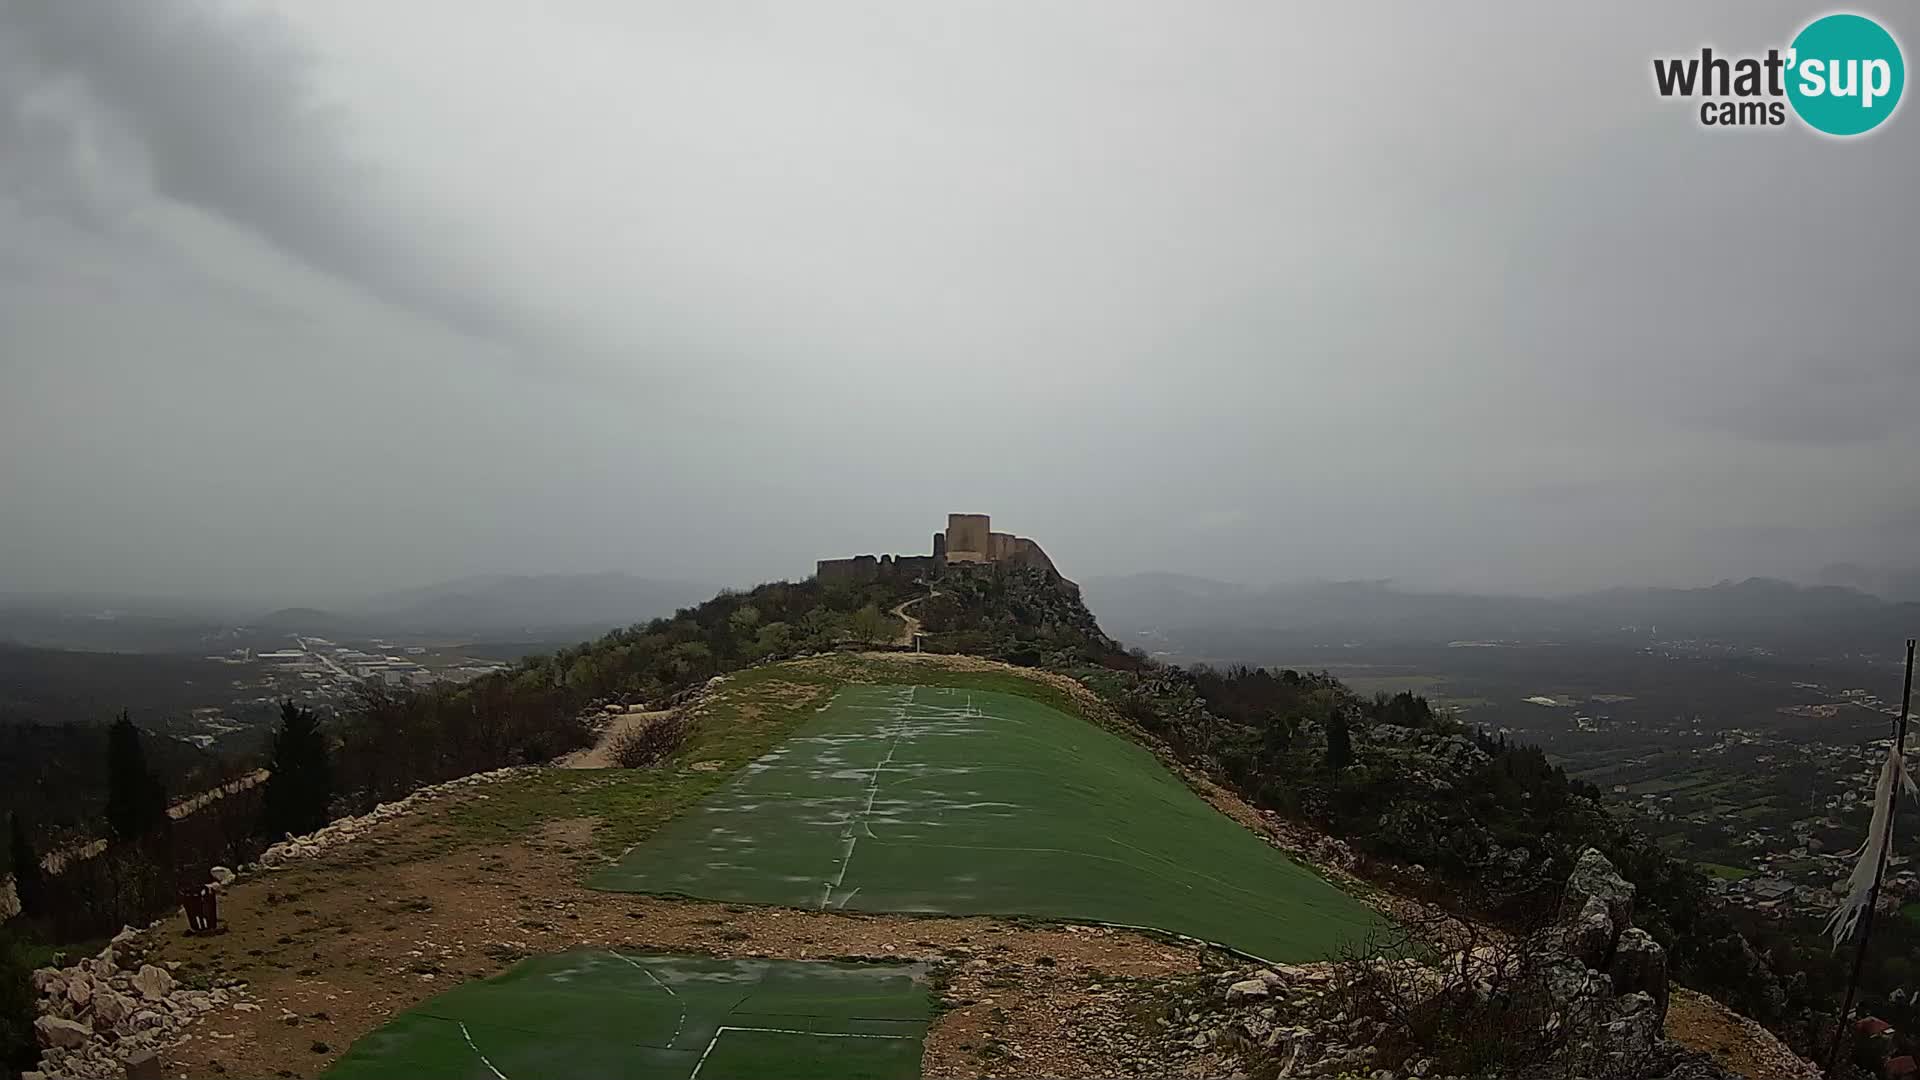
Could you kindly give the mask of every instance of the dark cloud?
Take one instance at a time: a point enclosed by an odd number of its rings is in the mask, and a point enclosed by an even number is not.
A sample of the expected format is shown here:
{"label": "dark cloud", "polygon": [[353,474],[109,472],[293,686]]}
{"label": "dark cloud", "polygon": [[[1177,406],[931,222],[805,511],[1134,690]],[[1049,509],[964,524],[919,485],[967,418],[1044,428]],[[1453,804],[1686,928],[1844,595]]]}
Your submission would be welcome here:
{"label": "dark cloud", "polygon": [[[463,573],[619,569],[715,582],[803,574],[821,554],[920,549],[947,510],[979,509],[1046,546],[1075,577],[1173,568],[1244,580],[1392,578],[1410,585],[1550,590],[1810,573],[1835,562],[1904,566],[1920,437],[1920,317],[1910,273],[1920,242],[1920,102],[1867,140],[1829,141],[1802,130],[1712,131],[1649,85],[1652,57],[1777,46],[1811,14],[1805,4],[1168,5],[1157,0],[1082,0],[994,9],[821,0],[802,5],[555,2],[475,7],[470,0],[0,0],[0,544],[0,585],[270,591],[402,586]],[[1920,41],[1910,9],[1869,8]]]}
{"label": "dark cloud", "polygon": [[155,192],[254,233],[294,259],[365,289],[381,299],[482,337],[521,339],[526,329],[509,302],[457,265],[430,204],[398,194],[378,171],[355,162],[345,147],[338,116],[317,100],[311,82],[312,57],[280,18],[262,11],[244,13],[198,0],[8,0],[0,5],[0,164],[11,194],[97,226],[112,216],[109,171],[143,169]]}

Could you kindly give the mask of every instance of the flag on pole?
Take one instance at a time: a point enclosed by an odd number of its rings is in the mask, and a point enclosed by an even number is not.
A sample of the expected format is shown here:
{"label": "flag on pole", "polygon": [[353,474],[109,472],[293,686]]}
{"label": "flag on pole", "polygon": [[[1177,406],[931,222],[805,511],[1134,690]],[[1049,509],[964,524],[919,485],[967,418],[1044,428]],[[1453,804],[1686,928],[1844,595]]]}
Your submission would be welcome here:
{"label": "flag on pole", "polygon": [[1835,949],[1852,935],[1873,897],[1875,883],[1892,847],[1891,818],[1893,814],[1897,776],[1899,791],[1910,796],[1920,796],[1920,790],[1904,762],[1904,756],[1897,742],[1891,742],[1875,790],[1874,807],[1867,839],[1857,851],[1849,855],[1859,857],[1847,881],[1847,895],[1826,924],[1826,933],[1832,936]]}

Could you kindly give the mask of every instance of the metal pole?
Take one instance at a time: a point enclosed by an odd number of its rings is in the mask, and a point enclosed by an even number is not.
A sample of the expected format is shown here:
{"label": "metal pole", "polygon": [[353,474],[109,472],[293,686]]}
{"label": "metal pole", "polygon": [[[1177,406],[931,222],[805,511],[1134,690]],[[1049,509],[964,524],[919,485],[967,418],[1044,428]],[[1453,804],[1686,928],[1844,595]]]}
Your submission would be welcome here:
{"label": "metal pole", "polygon": [[[1900,796],[1900,777],[1896,774],[1893,778],[1888,815],[1884,828],[1881,860],[1877,866],[1867,908],[1862,917],[1859,941],[1843,1007],[1837,1018],[1835,1034],[1826,1069],[1828,1076],[1832,1075],[1848,1029],[1848,1016],[1852,1011],[1863,969],[1868,942],[1887,863],[1893,854],[1891,839]],[[1895,743],[1903,763],[1912,687],[1916,640],[1909,637],[1906,643],[1906,663],[1901,708],[1896,728]]]}

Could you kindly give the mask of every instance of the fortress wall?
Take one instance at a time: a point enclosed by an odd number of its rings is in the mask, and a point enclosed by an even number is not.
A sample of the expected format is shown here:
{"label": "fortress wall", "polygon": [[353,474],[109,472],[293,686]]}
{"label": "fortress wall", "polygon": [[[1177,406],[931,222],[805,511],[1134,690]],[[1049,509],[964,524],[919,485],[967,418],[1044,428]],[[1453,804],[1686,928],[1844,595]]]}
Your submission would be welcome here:
{"label": "fortress wall", "polygon": [[816,564],[816,576],[822,583],[839,584],[865,584],[884,579],[909,579],[931,576],[936,572],[936,561],[931,555],[897,556],[889,554],[883,556],[863,555],[849,558],[818,560]]}
{"label": "fortress wall", "polygon": [[1009,537],[1008,549],[1002,560],[1014,565],[1038,568],[1057,574],[1057,570],[1051,560],[1037,542],[1023,537]]}
{"label": "fortress wall", "polygon": [[821,582],[863,584],[879,580],[932,578],[950,565],[977,565],[990,570],[1003,565],[1041,569],[1070,589],[1078,588],[1062,577],[1040,545],[1031,539],[991,530],[989,514],[949,514],[946,530],[932,534],[932,555],[862,555],[849,558],[817,560],[816,576]]}
{"label": "fortress wall", "polygon": [[1076,594],[1078,593],[1078,585],[1060,575],[1051,559],[1037,542],[1023,537],[1016,537],[1010,553],[1005,560],[1009,565],[1026,566],[1043,570],[1059,581],[1063,587]]}
{"label": "fortress wall", "polygon": [[864,584],[878,579],[880,570],[879,561],[872,555],[864,555],[849,558],[817,560],[816,577],[823,583],[841,583]]}

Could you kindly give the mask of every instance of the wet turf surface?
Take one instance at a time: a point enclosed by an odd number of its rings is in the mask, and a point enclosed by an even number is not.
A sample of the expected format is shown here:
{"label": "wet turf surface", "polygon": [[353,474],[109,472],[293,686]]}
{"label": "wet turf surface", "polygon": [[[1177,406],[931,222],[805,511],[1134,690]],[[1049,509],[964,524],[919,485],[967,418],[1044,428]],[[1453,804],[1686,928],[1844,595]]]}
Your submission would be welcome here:
{"label": "wet turf surface", "polygon": [[1023,915],[1151,927],[1221,943],[1276,961],[1314,961],[1379,924],[1371,910],[1298,865],[1204,803],[1142,748],[1081,720],[1020,696],[948,688],[855,685],[844,687],[810,723],[592,879],[593,887],[828,910]]}
{"label": "wet turf surface", "polygon": [[921,968],[906,966],[712,959],[595,951],[578,951],[532,958],[494,979],[466,984],[430,1000],[362,1039],[323,1075],[331,1080],[527,1080],[542,1078],[586,1080],[743,1080],[754,1077],[908,1080],[919,1076],[923,1040],[933,1005]]}

